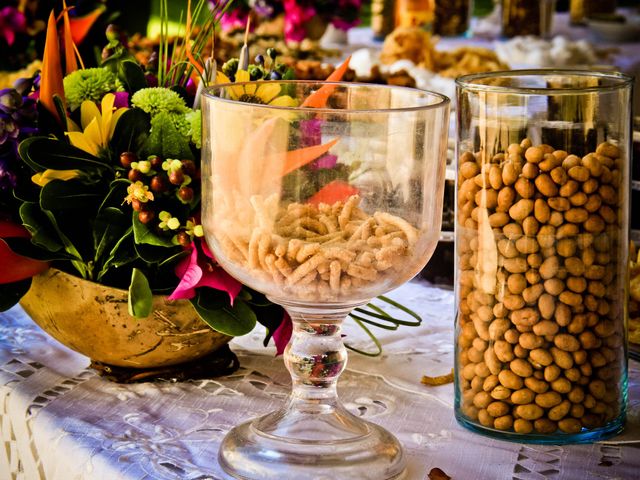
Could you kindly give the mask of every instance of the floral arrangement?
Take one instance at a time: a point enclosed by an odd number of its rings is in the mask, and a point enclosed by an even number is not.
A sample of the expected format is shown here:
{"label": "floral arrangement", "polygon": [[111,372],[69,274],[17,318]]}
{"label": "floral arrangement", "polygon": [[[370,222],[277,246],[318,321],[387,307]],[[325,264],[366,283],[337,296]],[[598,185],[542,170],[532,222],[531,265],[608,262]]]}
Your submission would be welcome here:
{"label": "floral arrangement", "polygon": [[[214,10],[197,34],[189,28],[206,9],[202,0],[187,12],[185,40],[176,39],[171,46],[163,36],[155,61],[142,68],[127,49],[125,41],[110,26],[101,66],[85,69],[71,37],[67,9],[60,15],[62,38],[58,36],[58,22],[53,12],[49,17],[42,73],[18,82],[13,89],[0,91],[0,263],[0,311],[13,306],[30,289],[31,277],[52,266],[91,281],[129,290],[129,314],[142,319],[150,314],[153,294],[163,294],[171,300],[188,299],[204,322],[217,331],[233,336],[247,334],[259,322],[267,328],[266,344],[273,335],[279,353],[283,351],[291,332],[291,324],[283,309],[228,275],[216,262],[203,237],[200,221],[200,169],[201,123],[198,94],[209,80],[221,82],[291,78],[291,71],[277,62],[277,53],[271,49],[250,63],[245,49],[218,72],[214,61],[202,59],[201,47],[229,5]],[[347,172],[335,168],[336,158],[302,144],[289,180],[298,182],[306,175],[318,202],[345,194]],[[250,90],[234,86],[236,100],[290,106],[294,100],[264,84]],[[362,309],[353,318],[365,328],[380,350],[380,346],[363,323],[391,328],[419,323],[419,317],[407,310],[418,322],[396,320],[377,307],[370,311]],[[318,126],[311,123],[300,125],[309,146],[318,143]],[[348,60],[328,80],[339,80],[348,67]],[[375,322],[361,315],[374,316]]]}
{"label": "floral arrangement", "polygon": [[309,23],[319,20],[326,24],[330,23],[337,28],[346,31],[355,26],[359,23],[359,14],[362,2],[358,0],[323,0],[319,1],[301,0],[244,0],[234,3],[234,9],[223,15],[221,19],[221,27],[226,31],[241,29],[247,24],[247,20],[251,14],[256,18],[258,22],[271,20],[282,15],[284,19],[284,37],[287,42],[301,42],[307,35],[307,27]]}

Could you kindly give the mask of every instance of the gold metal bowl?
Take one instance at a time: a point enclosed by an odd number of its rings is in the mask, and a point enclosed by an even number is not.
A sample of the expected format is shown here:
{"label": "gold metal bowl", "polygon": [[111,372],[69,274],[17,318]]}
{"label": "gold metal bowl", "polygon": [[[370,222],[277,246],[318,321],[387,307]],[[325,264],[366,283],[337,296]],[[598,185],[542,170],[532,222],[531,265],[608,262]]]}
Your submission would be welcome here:
{"label": "gold metal bowl", "polygon": [[152,314],[144,319],[133,318],[128,312],[128,291],[97,284],[52,268],[33,278],[31,289],[20,301],[23,308],[39,326],[54,338],[71,349],[89,357],[94,361],[116,366],[140,369],[175,365],[197,359],[209,354],[230,341],[231,337],[214,331],[201,320],[190,303],[185,300],[167,301],[165,296],[154,295]]}

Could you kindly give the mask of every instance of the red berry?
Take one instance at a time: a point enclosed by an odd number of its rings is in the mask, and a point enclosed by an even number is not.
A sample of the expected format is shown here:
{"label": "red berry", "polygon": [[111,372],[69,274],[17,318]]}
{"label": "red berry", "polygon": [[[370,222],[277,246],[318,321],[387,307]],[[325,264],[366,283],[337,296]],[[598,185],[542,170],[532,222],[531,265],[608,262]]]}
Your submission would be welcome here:
{"label": "red berry", "polygon": [[135,153],[131,152],[124,152],[120,154],[120,162],[123,167],[127,169],[131,167],[131,163],[138,160],[137,156]]}
{"label": "red berry", "polygon": [[176,170],[178,171],[171,172],[169,175],[169,181],[174,185],[180,185],[183,183],[184,179],[184,174],[182,170]]}
{"label": "red berry", "polygon": [[186,186],[181,188],[178,191],[178,196],[184,203],[188,203],[192,200],[194,196],[194,192],[192,188]]}
{"label": "red berry", "polygon": [[191,160],[183,160],[181,161],[182,165],[182,168],[186,174],[192,177],[196,174],[196,170],[197,170],[195,163]]}
{"label": "red berry", "polygon": [[153,156],[152,156],[148,159],[150,162],[153,169],[157,170],[161,169],[163,161],[161,157],[155,155]]}
{"label": "red berry", "polygon": [[144,211],[140,211],[138,214],[138,218],[141,223],[146,224],[147,224],[152,221],[155,217],[155,212],[152,210],[146,210]]}
{"label": "red berry", "polygon": [[144,174],[143,174],[138,170],[133,169],[128,171],[128,179],[132,182],[140,181],[144,178]]}
{"label": "red berry", "polygon": [[184,247],[188,247],[191,243],[191,237],[184,231],[182,231],[177,234],[177,239],[178,243]]}
{"label": "red berry", "polygon": [[153,192],[157,193],[161,193],[166,192],[169,188],[169,182],[166,176],[162,174],[160,175],[156,175],[151,178],[150,187]]}

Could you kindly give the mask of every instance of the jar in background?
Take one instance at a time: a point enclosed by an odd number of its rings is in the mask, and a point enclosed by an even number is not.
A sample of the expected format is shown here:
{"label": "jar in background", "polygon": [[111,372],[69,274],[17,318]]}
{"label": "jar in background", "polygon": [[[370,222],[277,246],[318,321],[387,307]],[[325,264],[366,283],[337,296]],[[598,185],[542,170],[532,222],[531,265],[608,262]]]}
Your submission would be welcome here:
{"label": "jar in background", "polygon": [[373,34],[373,38],[380,41],[384,40],[387,35],[392,32],[395,26],[395,0],[371,0],[371,26]]}
{"label": "jar in background", "polygon": [[395,13],[395,22],[397,27],[420,27],[426,29],[430,29],[434,19],[434,7],[433,0],[396,0]]}
{"label": "jar in background", "polygon": [[456,36],[463,35],[468,32],[472,6],[472,0],[436,0],[435,3],[433,27],[433,33],[443,36]]}
{"label": "jar in background", "polygon": [[611,14],[615,12],[617,4],[615,0],[604,1],[600,0],[570,0],[569,14],[571,23],[576,25],[585,24],[585,20],[593,16]]}
{"label": "jar in background", "polygon": [[533,35],[537,36],[546,37],[551,33],[553,14],[555,10],[555,0],[502,0],[501,5],[501,32],[502,36],[511,38],[517,36]]}
{"label": "jar in background", "polygon": [[629,198],[631,78],[622,74],[581,71],[524,70],[471,75],[458,78],[458,124],[456,204],[456,355],[455,416],[462,425],[482,433],[519,442],[550,443],[591,442],[619,432],[624,424],[627,393],[627,370],[625,320],[628,290]]}

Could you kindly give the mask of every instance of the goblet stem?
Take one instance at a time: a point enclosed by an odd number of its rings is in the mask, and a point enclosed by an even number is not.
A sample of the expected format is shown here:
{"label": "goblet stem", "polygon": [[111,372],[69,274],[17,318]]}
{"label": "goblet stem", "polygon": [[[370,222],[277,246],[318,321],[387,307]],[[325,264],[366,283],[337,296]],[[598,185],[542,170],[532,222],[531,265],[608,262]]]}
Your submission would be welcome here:
{"label": "goblet stem", "polygon": [[360,419],[346,410],[339,401],[336,387],[338,378],[346,367],[347,355],[341,336],[341,323],[352,308],[318,308],[285,305],[293,321],[293,335],[284,355],[285,363],[292,377],[292,392],[285,406],[279,410],[234,428],[225,438],[221,446],[219,457],[222,467],[233,476],[244,479],[279,479],[300,478],[321,480],[338,479],[378,480],[400,478],[405,470],[405,460],[400,444],[390,433],[378,426]]}

